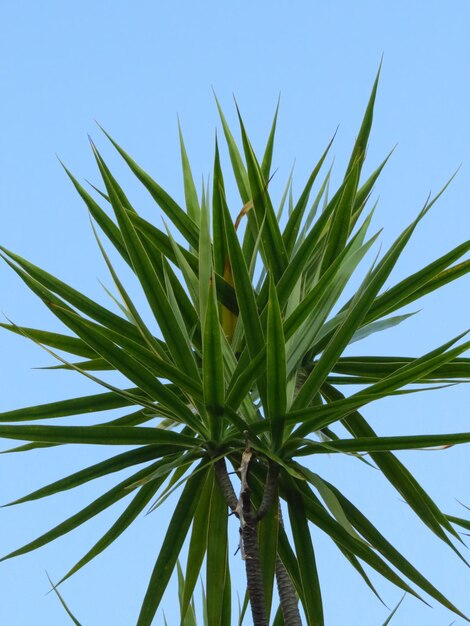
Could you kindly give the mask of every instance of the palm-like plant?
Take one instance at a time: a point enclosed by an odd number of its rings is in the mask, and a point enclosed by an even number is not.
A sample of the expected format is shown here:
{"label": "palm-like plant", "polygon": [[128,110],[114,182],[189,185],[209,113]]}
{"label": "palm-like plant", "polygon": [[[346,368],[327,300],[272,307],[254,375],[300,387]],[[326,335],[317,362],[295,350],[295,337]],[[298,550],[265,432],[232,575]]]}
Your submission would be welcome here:
{"label": "palm-like plant", "polygon": [[[309,525],[313,524],[326,532],[368,585],[372,585],[360,563],[366,563],[399,588],[419,597],[410,583],[456,613],[462,615],[371,523],[340,490],[310,469],[309,459],[318,454],[349,454],[375,465],[430,530],[455,550],[456,526],[469,527],[467,521],[445,515],[392,452],[400,450],[470,442],[470,433],[379,437],[359,411],[370,402],[398,393],[469,380],[470,360],[460,356],[470,345],[459,336],[421,357],[343,357],[351,342],[400,323],[408,315],[395,312],[469,271],[470,261],[456,262],[470,250],[469,240],[385,291],[384,285],[413,232],[435,201],[431,199],[385,254],[371,265],[351,300],[340,299],[357,268],[378,237],[367,235],[372,213],[365,208],[385,161],[365,180],[361,179],[377,87],[376,81],[343,180],[337,191],[328,198],[329,175],[323,176],[314,199],[310,199],[328,154],[329,145],[313,170],[297,202],[292,201],[289,180],[277,216],[268,190],[277,112],[261,162],[256,157],[240,116],[243,151],[239,150],[219,106],[223,130],[243,209],[234,216],[229,210],[216,142],[211,195],[207,189],[198,197],[182,138],[181,143],[186,211],[109,136],[111,142],[178,232],[178,240],[139,216],[94,145],[91,144],[105,188],[96,191],[115,219],[66,171],[93,218],[138,279],[155,320],[146,324],[119,278],[96,233],[97,240],[119,294],[120,314],[111,311],[19,256],[2,248],[4,259],[73,335],[2,324],[5,328],[28,337],[56,356],[65,368],[79,372],[107,389],[104,393],[1,413],[1,437],[25,441],[20,450],[70,444],[131,446],[129,450],[59,480],[17,500],[15,504],[49,496],[124,469],[142,467],[66,521],[4,558],[29,552],[65,534],[131,493],[131,501],[109,530],[59,582],[64,581],[110,545],[146,507],[155,508],[170,492],[181,490],[142,604],[137,626],[151,624],[191,528],[181,601],[182,624],[192,624],[191,597],[205,560],[207,621],[211,626],[231,624],[227,520],[229,511],[239,519],[241,553],[245,561],[248,593],[255,626],[269,624],[275,579],[281,603],[273,624],[301,625],[299,597],[307,624],[324,624],[322,601]],[[68,426],[22,424],[125,407],[124,416],[92,425]],[[107,383],[97,372],[120,371],[134,386],[123,389]],[[55,353],[57,349],[82,359],[73,364]],[[282,229],[280,215],[285,204],[289,209]],[[360,390],[348,395],[343,390],[359,384]],[[239,473],[235,487],[229,474]],[[287,510],[286,529],[280,511]]]}

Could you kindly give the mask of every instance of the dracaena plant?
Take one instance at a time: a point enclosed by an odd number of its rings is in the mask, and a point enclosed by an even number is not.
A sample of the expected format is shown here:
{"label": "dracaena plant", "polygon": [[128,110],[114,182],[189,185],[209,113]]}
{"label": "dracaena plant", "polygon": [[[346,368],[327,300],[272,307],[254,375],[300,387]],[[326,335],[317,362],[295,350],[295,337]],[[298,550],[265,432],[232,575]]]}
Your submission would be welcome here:
{"label": "dracaena plant", "polygon": [[[129,476],[57,527],[4,557],[8,558],[30,552],[72,530],[130,494],[132,499],[104,536],[61,578],[62,583],[110,545],[144,510],[153,509],[171,492],[179,494],[137,618],[137,626],[151,625],[185,543],[187,550],[181,605],[181,623],[190,624],[191,597],[205,563],[207,623],[213,626],[231,624],[231,596],[228,542],[229,514],[238,520],[241,556],[246,566],[247,593],[255,626],[277,625],[324,624],[322,597],[310,530],[313,525],[324,531],[370,587],[364,563],[409,594],[420,597],[421,591],[462,617],[462,613],[394,547],[342,491],[314,471],[316,455],[350,455],[377,468],[431,532],[458,552],[459,527],[470,527],[466,520],[445,515],[393,452],[401,450],[469,443],[470,433],[378,437],[361,412],[364,406],[388,396],[469,380],[470,360],[461,356],[470,345],[461,335],[421,356],[343,356],[351,344],[372,333],[392,327],[410,315],[401,309],[468,272],[470,260],[460,261],[470,248],[469,240],[389,288],[383,288],[417,226],[438,198],[430,199],[390,248],[373,259],[378,234],[368,234],[372,212],[368,199],[387,159],[365,180],[362,175],[377,86],[376,81],[341,184],[333,194],[329,193],[329,173],[323,173],[331,146],[326,148],[295,202],[288,182],[280,202],[271,198],[269,185],[277,111],[262,159],[257,159],[240,116],[241,148],[236,143],[219,106],[222,127],[241,201],[229,203],[216,141],[211,190],[196,191],[182,138],[185,208],[181,206],[108,135],[109,140],[163,212],[169,227],[162,230],[139,215],[93,143],[92,148],[103,184],[88,191],[66,170],[96,225],[95,236],[116,287],[118,308],[107,308],[14,253],[3,249],[3,258],[70,332],[64,335],[7,323],[2,326],[30,338],[59,359],[60,367],[78,372],[105,388],[103,393],[1,413],[1,437],[25,441],[17,450],[76,444],[123,446],[130,448],[14,501],[14,505],[49,496],[127,468]],[[148,324],[116,272],[101,240],[103,234],[133,271],[154,317]],[[57,425],[62,417],[97,413],[93,425]],[[109,369],[122,373],[132,386],[120,388],[106,381]],[[122,408],[123,415],[102,422],[98,412]],[[348,300],[344,290],[359,277],[359,286]],[[280,603],[277,612],[272,610],[275,582]],[[357,269],[363,259],[370,259],[368,272]],[[40,421],[53,418],[56,423],[43,425]]]}

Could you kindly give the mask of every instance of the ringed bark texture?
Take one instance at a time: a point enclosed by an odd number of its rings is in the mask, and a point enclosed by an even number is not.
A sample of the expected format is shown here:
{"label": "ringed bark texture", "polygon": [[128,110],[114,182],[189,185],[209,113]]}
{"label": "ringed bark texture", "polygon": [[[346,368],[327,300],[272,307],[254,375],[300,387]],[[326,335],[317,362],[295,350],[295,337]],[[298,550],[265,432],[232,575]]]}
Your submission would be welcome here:
{"label": "ringed bark texture", "polygon": [[258,545],[257,520],[251,511],[246,511],[244,506],[244,524],[242,528],[242,534],[247,582],[254,626],[268,626],[263,580],[261,572]]}
{"label": "ringed bark texture", "polygon": [[238,501],[237,497],[234,490],[230,479],[228,475],[226,466],[225,459],[219,459],[215,464],[215,473],[218,481],[221,488],[226,501],[231,511],[235,513],[237,509]]}
{"label": "ringed bark texture", "polygon": [[280,558],[277,555],[276,562],[276,578],[281,608],[284,620],[285,626],[302,626],[300,614],[298,606],[298,602],[295,590],[289,575]]}
{"label": "ringed bark texture", "polygon": [[269,510],[277,501],[279,466],[270,463],[269,466],[264,489],[261,503],[257,513],[257,521],[261,520],[266,515]]}

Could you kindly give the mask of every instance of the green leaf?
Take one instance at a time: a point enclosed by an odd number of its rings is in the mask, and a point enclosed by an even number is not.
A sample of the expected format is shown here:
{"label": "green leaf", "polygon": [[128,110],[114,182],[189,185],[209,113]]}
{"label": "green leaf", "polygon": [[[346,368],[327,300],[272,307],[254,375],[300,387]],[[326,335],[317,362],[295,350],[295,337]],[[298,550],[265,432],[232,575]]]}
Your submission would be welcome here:
{"label": "green leaf", "polygon": [[324,622],[322,597],[316,564],[316,560],[305,509],[303,499],[301,495],[291,482],[291,486],[288,491],[287,498],[289,509],[289,516],[301,578],[303,592],[300,597],[306,614],[307,622],[308,626],[323,626]]}
{"label": "green leaf", "polygon": [[84,361],[75,362],[69,365],[65,364],[58,365],[52,366],[45,366],[35,369],[48,370],[63,370],[76,371],[80,370],[87,371],[108,371],[116,369],[107,361],[103,358],[99,357],[97,358]]}
{"label": "green leaf", "polygon": [[95,157],[106,185],[115,214],[135,271],[138,277],[164,338],[177,365],[193,378],[197,378],[197,370],[193,355],[186,343],[178,325],[162,284],[162,278],[157,275],[137,232],[128,217],[128,213],[121,203],[107,174],[102,159],[94,147]]}
{"label": "green leaf", "polygon": [[243,204],[248,203],[251,198],[251,195],[247,172],[241,156],[235,141],[226,120],[221,107],[217,98],[214,94],[220,118],[222,123],[224,134],[228,149],[233,171],[237,185]]}
{"label": "green leaf", "polygon": [[440,603],[454,612],[456,608],[448,601],[446,597],[435,588],[405,557],[402,552],[396,549],[377,529],[366,516],[361,513],[336,487],[328,483],[330,489],[334,492],[350,521],[366,540],[377,550],[395,567],[404,574],[407,578]]}
{"label": "green leaf", "polygon": [[183,173],[186,207],[189,217],[197,224],[199,221],[200,207],[196,189],[193,178],[184,142],[179,119],[178,121],[178,127],[180,143],[182,165]]}
{"label": "green leaf", "polygon": [[[119,426],[123,425],[130,426],[135,426],[152,420],[159,412],[156,406],[154,414],[150,414],[146,409],[140,409],[131,413],[115,419],[99,423],[91,426],[92,428],[96,426],[112,425]],[[34,444],[29,444],[1,452],[2,454],[17,451],[23,451],[46,447],[52,447],[63,444],[39,443],[32,443]],[[163,422],[161,422],[159,427],[163,428]]]}
{"label": "green leaf", "polygon": [[228,554],[227,531],[228,516],[226,503],[218,482],[214,480],[208,520],[207,549],[206,576],[207,602],[207,609],[208,623],[214,626],[226,626],[222,620],[224,600],[224,591],[227,574],[227,558]]}
{"label": "green leaf", "polygon": [[53,276],[17,255],[0,246],[1,250],[13,260],[18,266],[13,264],[3,257],[18,274],[31,290],[46,302],[54,302],[65,308],[69,306],[52,294],[57,294],[67,302],[106,327],[141,341],[140,334],[134,325],[102,306]]}
{"label": "green leaf", "polygon": [[365,542],[356,540],[334,519],[330,516],[305,483],[297,483],[298,487],[301,491],[305,508],[306,514],[310,522],[317,526],[325,532],[336,542],[342,545],[358,557],[367,563],[391,582],[405,591],[421,599],[419,595],[388,566],[373,550],[369,548]]}
{"label": "green leaf", "polygon": [[[189,320],[185,318],[183,312],[180,308],[181,301],[177,296],[173,288],[171,279],[169,273],[173,271],[167,261],[163,259],[162,268],[163,277],[169,304],[173,312],[175,320],[179,327],[182,336],[191,354],[193,347],[200,350],[201,344],[199,328],[196,328],[198,318]],[[197,315],[190,302],[189,304],[192,310]],[[195,378],[199,383],[200,379],[199,375]]]}
{"label": "green leaf", "polygon": [[261,171],[265,180],[269,180],[271,168],[273,153],[275,135],[280,101],[280,97],[279,97],[276,108],[268,139],[263,158],[261,165]]}
{"label": "green leaf", "polygon": [[240,599],[238,595],[238,612],[239,610],[238,626],[242,626],[249,604],[249,597],[248,590],[245,591],[243,605],[240,605]]}
{"label": "green leaf", "polygon": [[145,478],[132,485],[137,487],[143,485],[156,478],[158,478],[163,475],[167,475],[174,471],[172,478],[172,481],[179,474],[184,475],[189,467],[197,460],[201,458],[200,454],[191,451],[187,452],[173,454],[171,450],[165,454],[164,461],[160,467]]}
{"label": "green leaf", "polygon": [[80,622],[78,620],[73,614],[66,603],[62,596],[57,589],[57,587],[52,581],[46,571],[46,574],[51,585],[52,589],[58,598],[62,606],[66,612],[67,614],[76,626],[81,626]]}
{"label": "green leaf", "polygon": [[[381,356],[377,357],[362,357],[352,356],[339,359],[335,365],[333,371],[342,374],[365,377],[372,379],[381,379],[394,373],[399,369],[415,360],[415,359],[408,357]],[[431,372],[423,376],[419,381],[442,380],[454,380],[470,378],[470,359],[466,358],[458,358],[450,361],[445,364],[438,367]]]}
{"label": "green leaf", "polygon": [[154,351],[162,358],[166,358],[166,355],[164,351],[160,346],[158,342],[143,321],[133,302],[116,273],[93,226],[94,234],[103,257],[115,284],[116,287],[124,303],[124,310],[128,318],[137,328],[150,349]]}
{"label": "green leaf", "polygon": [[155,479],[140,488],[133,499],[116,521],[109,529],[93,546],[61,579],[57,585],[61,584],[87,564],[101,553],[108,547],[130,526],[149,503],[155,495],[157,490],[167,477],[167,475],[163,475],[159,479]]}
{"label": "green leaf", "polygon": [[449,515],[445,515],[450,522],[468,530],[470,530],[470,521],[457,517]]}
{"label": "green leaf", "polygon": [[316,195],[306,216],[304,224],[295,244],[294,249],[295,251],[302,244],[310,230],[314,219],[316,215],[321,202],[323,199],[323,212],[327,210],[330,205],[331,209],[335,204],[329,204],[328,196],[330,180],[333,166],[331,165],[323,180],[319,190]]}
{"label": "green leaf", "polygon": [[223,208],[221,202],[221,196],[225,198],[225,191],[224,180],[220,162],[220,156],[216,135],[215,146],[215,151],[213,171],[213,188],[212,215],[213,237],[213,246],[214,268],[216,273],[223,276],[228,253],[225,238],[225,231],[223,215]]}
{"label": "green leaf", "polygon": [[266,216],[265,224],[263,229],[262,242],[264,253],[270,269],[277,282],[282,274],[287,264],[287,254],[276,217],[266,188],[268,181],[265,180],[246,133],[243,122],[239,113],[239,119],[243,143],[247,164],[247,168],[254,209],[259,225]]}
{"label": "green leaf", "polygon": [[210,508],[214,478],[213,471],[208,473],[206,480],[200,491],[199,502],[195,511],[192,527],[192,531],[188,551],[187,565],[186,568],[184,593],[181,608],[182,616],[186,615],[202,565],[207,548],[208,534],[208,512]]}
{"label": "green leaf", "polygon": [[277,451],[282,444],[284,432],[284,422],[287,405],[286,385],[287,381],[287,370],[285,344],[285,340],[283,331],[281,313],[275,285],[272,276],[270,276],[270,288],[268,308],[267,333],[267,366],[267,403],[266,412],[270,422],[273,450]]}
{"label": "green leaf", "polygon": [[337,547],[352,566],[359,574],[366,584],[371,590],[381,603],[385,605],[382,599],[366,573],[359,560],[356,556],[342,545],[336,542],[335,542]]}
{"label": "green leaf", "polygon": [[[173,245],[170,237],[136,214],[130,213],[129,216],[136,229],[143,235],[144,240],[146,240],[163,255],[179,267],[179,261],[175,254]],[[235,313],[238,311],[233,287],[225,281],[221,275],[216,274],[216,281],[218,293],[222,303],[229,309]],[[187,250],[177,244],[179,250],[187,262],[192,271],[197,274],[198,270],[198,260],[196,256]]]}
{"label": "green leaf", "polygon": [[370,319],[376,319],[408,304],[470,271],[470,261],[463,262],[450,268],[448,267],[470,250],[470,241],[466,241],[449,252],[403,280],[386,291],[376,299],[370,313]]}
{"label": "green leaf", "polygon": [[6,560],[33,551],[73,530],[109,507],[116,502],[130,494],[132,484],[144,477],[157,468],[160,462],[157,462],[131,476],[120,483],[95,500],[83,509],[55,527],[29,543],[1,558],[0,561]]}
{"label": "green leaf", "polygon": [[[44,404],[28,407],[0,413],[0,422],[15,422],[47,419],[105,411],[132,405],[132,401],[113,392],[107,392]],[[136,388],[130,388],[125,390],[128,394],[133,394],[139,390]]]}
{"label": "green leaf", "polygon": [[287,300],[299,278],[308,266],[314,253],[318,248],[319,243],[324,235],[324,230],[333,211],[335,206],[333,199],[323,212],[291,258],[282,276],[276,285],[281,308],[286,304]]}
{"label": "green leaf", "polygon": [[284,241],[288,255],[290,256],[294,247],[305,211],[307,207],[308,200],[310,196],[311,191],[320,171],[329,152],[335,136],[334,135],[312,172],[290,216],[283,234]]}
{"label": "green leaf", "polygon": [[[456,534],[445,516],[430,497],[412,475],[392,453],[386,452],[371,453],[371,457],[384,475],[397,490],[422,521],[441,539],[455,551],[454,547],[442,529],[444,527],[455,536]],[[355,411],[342,421],[347,429],[356,437],[376,437],[376,434],[359,412]],[[328,385],[324,385],[322,393],[332,400],[344,399],[343,394],[336,389]]]}
{"label": "green leaf", "polygon": [[273,622],[273,626],[285,626],[284,618],[283,617],[281,607],[279,607],[276,613],[275,618]]}
{"label": "green leaf", "polygon": [[148,586],[137,622],[137,626],[150,626],[153,620],[178,558],[181,549],[194,516],[200,494],[200,490],[206,478],[207,472],[201,471],[194,474],[188,480],[172,516],[156,562]]}
{"label": "green leaf", "polygon": [[[288,366],[288,374],[292,374],[292,370],[297,366],[299,358],[303,358],[304,352],[311,344],[311,338],[315,336],[316,328],[320,328],[323,319],[327,316],[340,294],[343,286],[361,259],[373,243],[374,237],[361,248],[357,249],[361,242],[361,230],[358,235],[335,261],[318,282],[290,314],[284,325],[284,336],[290,351]],[[257,352],[250,362],[248,355],[242,355],[233,374],[227,390],[227,403],[236,407],[249,390],[255,380],[261,373],[265,357],[264,349]],[[298,345],[292,337],[297,330],[302,343]],[[302,333],[301,327],[304,321],[307,327]],[[276,290],[280,301],[279,291],[281,282]],[[331,287],[335,283],[335,290]]]}
{"label": "green leaf", "polygon": [[194,222],[160,185],[149,176],[111,137],[101,126],[101,129],[119,153],[134,174],[146,188],[150,194],[164,212],[178,229],[188,242],[194,248],[198,248],[198,230],[197,226]]}
{"label": "green leaf", "polygon": [[363,245],[363,236],[367,228],[367,221],[364,226],[338,256],[292,312],[285,323],[285,335],[290,341],[289,347],[287,372],[289,378],[297,370],[311,349],[314,342],[321,332],[325,322],[339,298],[356,268],[376,240],[376,235]]}
{"label": "green leaf", "polygon": [[359,187],[356,194],[350,226],[351,231],[353,229],[369,197],[376,182],[389,159],[393,153],[395,148],[393,148],[379,166],[369,177],[364,184]]}
{"label": "green leaf", "polygon": [[418,312],[413,312],[402,315],[389,317],[376,322],[372,322],[364,326],[357,331],[350,340],[350,344],[363,339],[373,334],[396,326],[400,324],[404,321],[415,315]]}
{"label": "green leaf", "polygon": [[317,474],[305,467],[295,467],[303,474],[304,474],[309,483],[315,487],[330,511],[335,518],[351,536],[361,541],[361,539],[347,518],[339,500],[336,496],[335,493],[325,481]]}
{"label": "green leaf", "polygon": [[427,205],[421,212],[418,217],[402,234],[396,241],[377,266],[366,278],[351,303],[345,318],[323,352],[316,366],[302,387],[293,403],[292,408],[296,409],[306,405],[315,397],[327,376],[365,317],[378,292],[391,272],[396,262],[418,223],[428,209]]}
{"label": "green leaf", "polygon": [[349,414],[355,410],[373,401],[393,394],[399,389],[416,381],[431,373],[441,365],[453,360],[457,356],[470,348],[470,341],[450,350],[448,348],[463,336],[459,335],[457,337],[425,355],[406,364],[392,374],[378,381],[362,390],[335,404],[325,407],[314,407],[297,411],[291,411],[286,418],[290,423],[297,417],[302,423],[296,432],[296,436],[302,436],[313,431],[318,430]]}
{"label": "green leaf", "polygon": [[209,287],[209,283],[212,278],[213,267],[212,252],[212,248],[210,238],[210,225],[209,210],[207,204],[203,203],[200,215],[199,259],[198,271],[199,285],[199,316],[201,320],[205,320]]}
{"label": "green leaf", "polygon": [[203,371],[204,403],[211,417],[211,435],[213,439],[218,440],[222,431],[222,425],[221,421],[224,410],[224,398],[225,390],[220,327],[213,281],[211,280],[209,286],[208,300],[204,325],[203,354]]}
{"label": "green leaf", "polygon": [[[365,325],[387,313],[390,313],[410,303],[445,284],[467,273],[470,269],[470,261],[462,263],[438,274],[438,268],[445,268],[454,260],[454,255],[461,256],[468,247],[469,241],[449,253],[384,293],[376,297],[361,325]],[[343,308],[338,316],[333,328],[316,343],[313,349],[315,353],[320,353],[331,339],[340,320],[343,319],[342,315],[351,305],[351,300]],[[450,184],[452,177],[434,198],[427,202],[417,221],[434,205]],[[405,297],[408,292],[409,296]]]}
{"label": "green leaf", "polygon": [[273,590],[278,546],[279,518],[279,513],[278,498],[277,493],[273,499],[274,503],[270,508],[265,516],[261,520],[259,524],[259,545],[260,561],[263,578],[266,607],[269,622],[272,605]]}
{"label": "green leaf", "polygon": [[[205,466],[201,464],[198,469],[188,474],[188,467],[196,457],[186,453],[183,457],[180,466],[176,462],[176,456],[172,456],[170,460],[165,460],[164,464],[172,473],[167,485],[163,490],[156,500],[151,506],[147,513],[152,513],[164,503],[166,499],[179,489],[180,486],[187,482],[188,478],[190,478],[192,474],[202,471]],[[133,486],[140,486],[141,484],[145,484],[147,477],[144,478]],[[157,468],[157,472],[159,472],[161,468]]]}
{"label": "green leaf", "polygon": [[354,146],[346,172],[345,178],[347,177],[355,166],[357,162],[361,162],[364,160],[373,119],[373,114],[381,67],[381,63],[378,70],[373,86],[359,132],[355,142]]}
{"label": "green leaf", "polygon": [[[100,158],[99,169],[103,176],[103,172],[106,178],[109,182],[118,201],[126,211],[135,213],[136,212],[123,190],[104,161]],[[96,157],[98,153],[96,146],[89,135],[89,142],[92,150]],[[112,204],[111,197],[108,193],[107,200]],[[108,192],[110,188],[106,186]]]}
{"label": "green leaf", "polygon": [[264,336],[260,321],[256,302],[256,298],[243,255],[224,197],[221,194],[221,199],[225,229],[231,269],[233,277],[238,306],[243,323],[248,349],[253,358],[264,346]]}
{"label": "green leaf", "polygon": [[69,170],[62,164],[66,172],[73,184],[75,188],[84,201],[91,215],[112,243],[123,259],[130,265],[131,265],[129,257],[119,229],[116,225],[83,187],[79,183],[73,176]]}
{"label": "green leaf", "polygon": [[232,589],[230,572],[228,558],[228,554],[227,552],[226,561],[226,570],[225,583],[223,592],[222,611],[222,615],[221,622],[222,626],[231,626],[232,620]]}
{"label": "green leaf", "polygon": [[[107,353],[103,360],[107,360],[110,369],[116,369],[120,371],[120,361],[119,356],[124,353],[129,355],[133,360],[131,362],[137,361],[143,369],[148,371],[155,377],[168,379],[186,393],[190,398],[202,398],[202,385],[200,381],[192,379],[173,364],[164,350],[158,353],[154,349],[98,324],[84,319],[77,315],[64,310],[59,306],[50,306],[52,311],[60,320],[79,334],[86,337],[86,341],[90,344],[100,346],[100,351]],[[74,369],[80,369],[80,363],[68,367]],[[116,343],[118,351],[113,353],[113,347]],[[96,369],[87,366],[83,369]],[[156,386],[161,390],[157,382]],[[159,392],[154,389],[155,394]],[[85,363],[89,365],[91,361]],[[118,347],[122,348],[120,352]]]}
{"label": "green leaf", "polygon": [[437,448],[446,448],[456,445],[470,442],[470,433],[464,433],[439,434],[431,435],[415,435],[383,437],[358,437],[351,439],[338,439],[333,442],[324,443],[320,442],[313,442],[304,446],[301,453],[303,455],[338,452],[349,453],[368,452],[391,451],[424,449]]}
{"label": "green leaf", "polygon": [[370,395],[375,395],[381,393],[388,394],[393,391],[422,378],[432,373],[439,367],[451,361],[470,348],[470,340],[451,349],[452,345],[468,333],[465,332],[426,354],[404,365],[393,373],[370,386],[366,389],[355,394],[355,397]]}
{"label": "green leaf", "polygon": [[181,448],[192,447],[198,443],[194,438],[186,436],[176,432],[167,431],[160,429],[141,427],[111,426],[97,426],[92,428],[85,426],[16,426],[0,425],[0,437],[11,439],[57,443],[68,443],[108,445],[153,445],[174,446]]}
{"label": "green leaf", "polygon": [[382,626],[388,626],[388,625],[398,609],[406,595],[405,593],[392,611],[389,616],[383,624]]}
{"label": "green leaf", "polygon": [[183,596],[184,594],[185,582],[182,570],[179,561],[177,561],[178,590],[178,596],[180,604],[181,626],[197,626],[197,624],[194,606],[194,599],[183,616],[182,607]]}
{"label": "green leaf", "polygon": [[38,342],[54,348],[59,349],[72,354],[92,359],[96,356],[96,352],[85,343],[81,339],[62,334],[9,324],[0,323],[0,327],[15,333],[21,336],[32,337]]}
{"label": "green leaf", "polygon": [[196,430],[200,429],[202,425],[195,417],[189,408],[170,390],[162,383],[144,366],[125,350],[117,347],[113,342],[106,338],[105,333],[95,328],[88,322],[74,313],[70,313],[66,310],[60,310],[60,317],[67,321],[67,325],[71,328],[119,371],[151,397],[157,401],[161,402],[171,410],[189,423],[193,425]]}
{"label": "green leaf", "polygon": [[344,188],[338,200],[331,218],[325,243],[325,247],[321,264],[320,274],[322,274],[332,263],[345,247],[349,236],[353,205],[359,181],[360,167],[358,163],[351,170],[345,182]]}
{"label": "green leaf", "polygon": [[[199,320],[197,309],[192,303],[187,291],[181,283],[181,279],[176,273],[166,258],[158,255],[162,266],[162,272],[164,273],[168,294],[172,293],[176,302],[171,304],[173,311],[181,317],[187,332],[190,335],[192,344],[195,349],[200,349],[201,343]],[[153,254],[154,248],[150,256],[155,267],[156,265],[156,260]]]}
{"label": "green leaf", "polygon": [[[290,173],[286,183],[279,203],[277,212],[276,217],[278,222],[281,222],[285,206],[288,204],[289,218],[294,208],[293,206],[292,189],[292,181],[294,169],[294,166],[293,166]],[[286,202],[287,198],[289,200]]]}
{"label": "green leaf", "polygon": [[[136,230],[149,241],[156,250],[172,262],[176,262],[170,234],[166,234],[161,230],[138,214],[134,213],[128,213],[128,216]],[[187,261],[190,265],[192,269],[197,271],[198,261],[194,250],[186,250],[183,245],[177,244],[178,248]]]}
{"label": "green leaf", "polygon": [[74,473],[37,490],[34,491],[27,495],[15,500],[4,506],[10,506],[50,496],[57,493],[77,487],[90,481],[113,473],[134,465],[156,460],[158,457],[162,456],[160,446],[147,446],[145,447],[140,447],[136,450],[128,451]]}

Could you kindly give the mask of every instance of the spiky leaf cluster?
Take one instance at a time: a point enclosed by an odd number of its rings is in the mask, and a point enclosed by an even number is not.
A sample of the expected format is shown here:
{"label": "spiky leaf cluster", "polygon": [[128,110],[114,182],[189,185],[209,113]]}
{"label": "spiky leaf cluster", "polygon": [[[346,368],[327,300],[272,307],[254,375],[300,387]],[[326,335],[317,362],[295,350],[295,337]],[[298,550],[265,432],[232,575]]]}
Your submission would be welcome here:
{"label": "spiky leaf cluster", "polygon": [[[469,240],[384,291],[384,286],[417,226],[438,198],[429,200],[416,218],[363,275],[352,299],[342,296],[379,235],[368,235],[372,212],[368,201],[385,161],[365,180],[362,175],[377,86],[376,81],[341,184],[333,194],[329,193],[329,172],[323,174],[331,143],[316,164],[297,201],[293,199],[289,182],[277,207],[269,190],[277,111],[262,159],[258,159],[239,115],[242,144],[238,147],[219,106],[224,136],[240,198],[239,206],[229,206],[216,142],[211,188],[197,194],[183,140],[181,144],[185,199],[184,209],[108,135],[115,148],[172,225],[165,231],[140,216],[93,144],[92,149],[104,184],[96,196],[67,172],[101,234],[96,238],[117,290],[120,311],[105,307],[14,253],[3,249],[3,258],[69,331],[68,335],[3,323],[3,327],[32,339],[56,356],[64,368],[78,372],[106,388],[98,394],[1,413],[0,437],[27,442],[15,450],[77,444],[130,447],[19,499],[16,504],[50,496],[127,468],[130,475],[70,518],[4,558],[25,554],[71,531],[123,498],[132,498],[110,529],[61,579],[61,583],[101,553],[148,507],[155,507],[175,490],[179,495],[138,616],[137,626],[151,625],[185,541],[189,546],[181,598],[182,620],[189,620],[192,593],[205,560],[208,624],[225,625],[231,621],[227,504],[213,468],[222,459],[238,471],[244,451],[250,449],[250,496],[254,507],[262,507],[267,472],[276,467],[276,493],[290,520],[293,542],[291,546],[275,505],[259,524],[259,546],[268,616],[271,612],[276,556],[281,561],[301,601],[307,624],[323,624],[322,600],[310,531],[312,525],[324,531],[371,588],[364,563],[410,595],[424,592],[454,612],[461,614],[380,532],[340,490],[312,470],[311,458],[318,454],[349,454],[375,465],[427,527],[455,550],[456,526],[469,523],[444,514],[393,451],[470,442],[470,433],[378,437],[361,412],[366,405],[394,394],[469,380],[470,360],[461,356],[470,344],[458,336],[423,356],[343,356],[353,342],[396,325],[411,315],[403,308],[468,272],[470,261],[460,261],[470,248]],[[135,274],[154,319],[147,324],[116,272],[99,237],[104,235]],[[85,414],[96,413],[99,422],[92,425],[42,425],[41,421]],[[123,389],[105,382],[108,370],[120,372],[130,383]],[[124,415],[101,422],[99,412],[124,408]],[[284,623],[279,610],[273,623]],[[56,350],[77,358],[67,359]]]}

